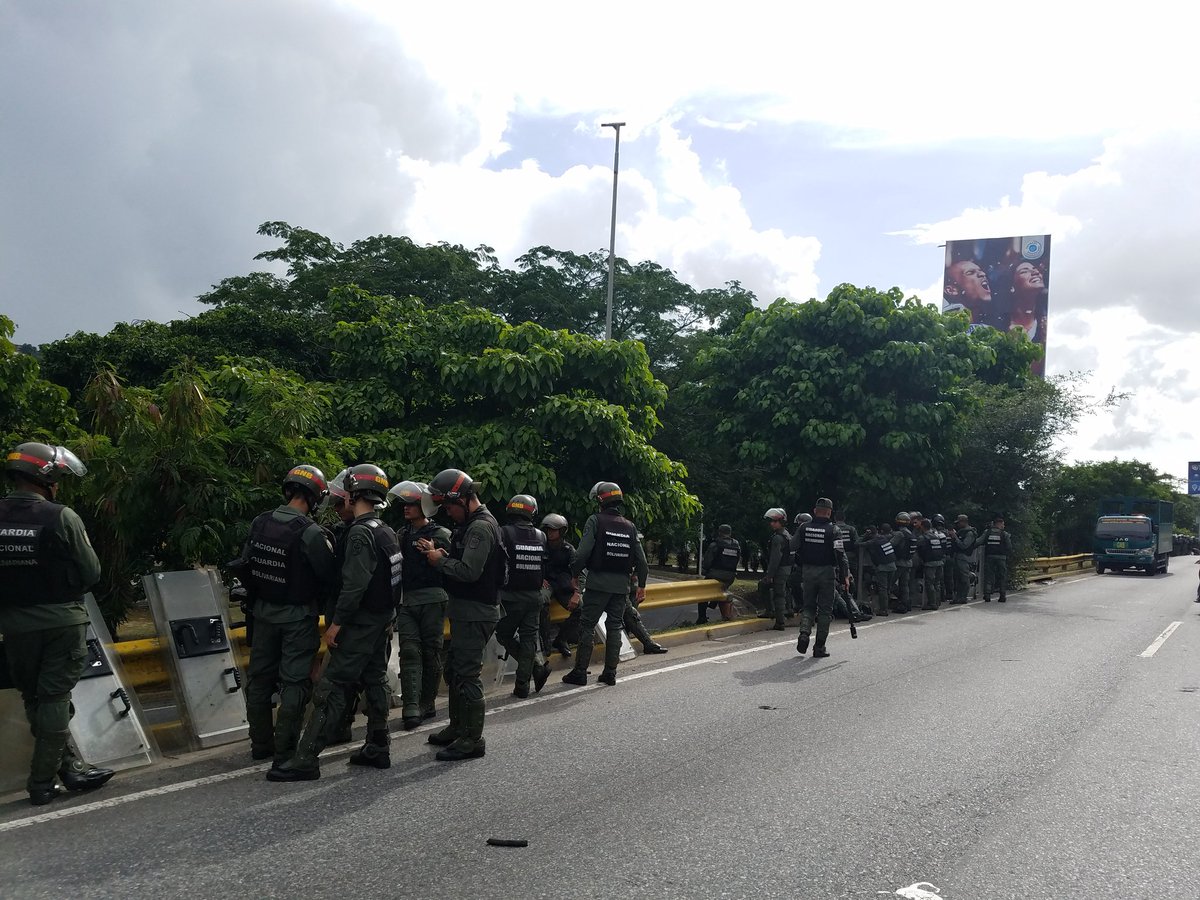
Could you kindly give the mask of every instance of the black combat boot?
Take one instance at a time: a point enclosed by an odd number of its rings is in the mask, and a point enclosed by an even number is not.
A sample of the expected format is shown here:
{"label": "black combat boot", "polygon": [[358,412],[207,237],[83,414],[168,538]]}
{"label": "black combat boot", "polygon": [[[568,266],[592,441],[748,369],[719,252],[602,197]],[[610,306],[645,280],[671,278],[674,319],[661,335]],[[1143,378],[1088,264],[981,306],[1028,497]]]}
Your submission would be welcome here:
{"label": "black combat boot", "polygon": [[369,766],[379,769],[390,769],[389,734],[386,730],[371,731],[363,746],[349,757],[348,763],[352,765]]}

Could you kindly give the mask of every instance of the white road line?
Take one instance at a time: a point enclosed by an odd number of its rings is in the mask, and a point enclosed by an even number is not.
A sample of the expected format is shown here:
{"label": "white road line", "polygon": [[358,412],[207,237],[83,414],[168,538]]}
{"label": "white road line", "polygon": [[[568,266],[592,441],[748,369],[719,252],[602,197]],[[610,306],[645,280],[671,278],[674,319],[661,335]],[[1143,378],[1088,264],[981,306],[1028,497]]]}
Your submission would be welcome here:
{"label": "white road line", "polygon": [[[14,820],[0,824],[0,834],[34,825],[128,804],[140,800],[205,786],[252,775],[262,776],[265,771],[265,763],[253,766],[179,782],[173,784]],[[796,645],[794,638],[781,641],[773,641],[738,650],[621,676],[621,683],[665,674],[707,664],[724,662],[730,659],[767,650]],[[605,687],[597,681],[586,686],[534,697],[488,709],[486,715],[497,715],[542,703],[569,698]],[[399,740],[444,727],[444,723],[431,723],[408,732],[396,732],[392,734],[393,740]],[[351,752],[356,748],[352,745],[328,749],[319,756],[323,759]],[[880,621],[858,626],[860,632],[874,627],[904,621],[899,619],[891,621]],[[831,630],[830,635],[847,634],[849,629]],[[1180,623],[1176,623],[1160,638],[1160,642]]]}
{"label": "white road line", "polygon": [[1183,622],[1177,621],[1171,623],[1139,656],[1145,658],[1153,657],[1158,650]]}

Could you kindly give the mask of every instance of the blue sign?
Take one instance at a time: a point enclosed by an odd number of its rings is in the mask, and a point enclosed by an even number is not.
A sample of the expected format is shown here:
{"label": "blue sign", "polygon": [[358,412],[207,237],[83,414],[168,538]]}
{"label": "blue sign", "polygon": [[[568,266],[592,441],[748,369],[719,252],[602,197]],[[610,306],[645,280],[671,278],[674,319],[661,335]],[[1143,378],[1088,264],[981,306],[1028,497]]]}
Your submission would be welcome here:
{"label": "blue sign", "polygon": [[1189,487],[1188,492],[1190,496],[1200,496],[1200,462],[1194,461],[1189,463],[1188,470],[1188,483]]}

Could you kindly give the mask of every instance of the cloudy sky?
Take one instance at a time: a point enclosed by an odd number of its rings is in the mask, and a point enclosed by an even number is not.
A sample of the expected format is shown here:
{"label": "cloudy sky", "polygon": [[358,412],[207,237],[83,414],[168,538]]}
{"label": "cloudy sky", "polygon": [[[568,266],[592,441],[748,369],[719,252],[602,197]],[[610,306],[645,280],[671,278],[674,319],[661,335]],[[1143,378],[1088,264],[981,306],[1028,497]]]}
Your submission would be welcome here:
{"label": "cloudy sky", "polygon": [[505,264],[538,243],[582,251],[607,248],[613,136],[598,123],[624,119],[617,240],[620,255],[659,262],[701,288],[738,278],[762,299],[820,297],[839,282],[892,286],[938,301],[946,239],[1053,233],[1048,372],[1088,371],[1091,392],[1128,391],[1132,397],[1112,413],[1089,416],[1063,450],[1069,459],[1140,458],[1182,475],[1187,459],[1200,459],[1200,298],[1191,255],[1200,253],[1200,91],[1191,36],[1166,3],[1011,5],[940,3],[777,4],[520,3],[401,4],[379,0],[137,0],[90,4],[0,0],[0,311],[18,322],[17,340],[40,343],[78,329],[103,331],[117,321],[195,313],[195,296],[223,277],[252,270],[252,255],[270,245],[254,233],[263,220],[285,220],[348,242],[377,232],[494,247]]}

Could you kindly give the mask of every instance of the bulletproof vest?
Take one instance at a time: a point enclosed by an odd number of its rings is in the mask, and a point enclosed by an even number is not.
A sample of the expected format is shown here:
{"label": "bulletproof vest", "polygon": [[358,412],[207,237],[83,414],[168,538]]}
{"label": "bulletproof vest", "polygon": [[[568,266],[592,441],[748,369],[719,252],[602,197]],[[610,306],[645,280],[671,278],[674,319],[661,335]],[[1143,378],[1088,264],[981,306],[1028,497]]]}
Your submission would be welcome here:
{"label": "bulletproof vest", "polygon": [[373,612],[386,612],[394,609],[398,599],[398,593],[402,578],[403,556],[397,536],[393,530],[379,519],[373,518],[360,523],[371,529],[375,547],[376,563],[371,579],[361,601],[361,608]]}
{"label": "bulletproof vest", "polygon": [[449,595],[453,597],[491,605],[499,604],[499,591],[504,579],[505,565],[505,552],[499,526],[491,512],[485,506],[481,506],[469,516],[465,523],[454,531],[451,542],[450,557],[461,560],[466,549],[466,538],[469,526],[479,521],[493,533],[493,546],[478,579],[473,582],[463,582],[453,578],[446,578],[444,584]]}
{"label": "bulletproof vest", "polygon": [[404,591],[409,591],[430,588],[439,588],[444,586],[444,578],[428,561],[425,555],[416,548],[417,541],[427,538],[431,539],[439,529],[438,525],[430,522],[415,531],[407,525],[397,536],[403,556],[402,582]]}
{"label": "bulletproof vest", "polygon": [[735,539],[718,538],[715,542],[716,548],[711,566],[712,569],[726,571],[736,571],[740,558],[741,550],[739,542]]}
{"label": "bulletproof vest", "polygon": [[986,548],[985,552],[990,556],[1007,556],[1008,552],[1004,545],[1003,539],[1004,533],[996,530],[991,530],[987,531]]}
{"label": "bulletproof vest", "polygon": [[569,572],[575,549],[569,542],[563,540],[555,544],[547,543],[547,550],[546,569],[549,574],[555,574],[559,572]]}
{"label": "bulletproof vest", "polygon": [[796,554],[797,559],[802,565],[813,566],[835,566],[837,562],[837,552],[833,542],[840,539],[837,527],[830,522],[819,522],[813,521],[804,526],[801,532],[801,539]]}
{"label": "bulletproof vest", "polygon": [[896,548],[896,556],[898,562],[910,562],[913,558],[915,551],[915,540],[912,532],[907,526],[903,526],[893,533],[901,535],[901,546]]}
{"label": "bulletproof vest", "polygon": [[853,527],[845,523],[834,523],[839,533],[839,537],[843,542],[843,549],[849,554],[854,551],[857,540],[857,532]]}
{"label": "bulletproof vest", "polygon": [[917,549],[923,562],[938,562],[944,560],[945,552],[945,541],[938,532],[929,532],[919,544]]}
{"label": "bulletproof vest", "polygon": [[51,537],[61,517],[64,506],[53,502],[10,497],[0,500],[0,605],[8,607],[24,607],[71,602],[81,599],[82,593],[69,587],[67,581],[67,570],[63,560],[55,558],[52,552]]}
{"label": "bulletproof vest", "polygon": [[895,562],[895,551],[888,537],[880,537],[868,542],[866,546],[870,561],[877,566]]}
{"label": "bulletproof vest", "polygon": [[302,537],[305,530],[312,524],[312,520],[304,516],[298,516],[281,521],[276,519],[272,513],[263,513],[252,522],[249,539],[249,586],[255,599],[277,604],[310,605],[317,599],[318,585],[315,575],[303,552]]}
{"label": "bulletproof vest", "polygon": [[604,509],[597,515],[596,524],[595,544],[588,566],[589,571],[608,572],[628,575],[634,569],[635,557],[633,548],[637,538],[637,528],[629,521],[614,511]]}
{"label": "bulletproof vest", "polygon": [[539,590],[545,578],[547,555],[547,540],[545,534],[539,529],[528,523],[506,524],[502,529],[508,563],[504,586],[511,590]]}

